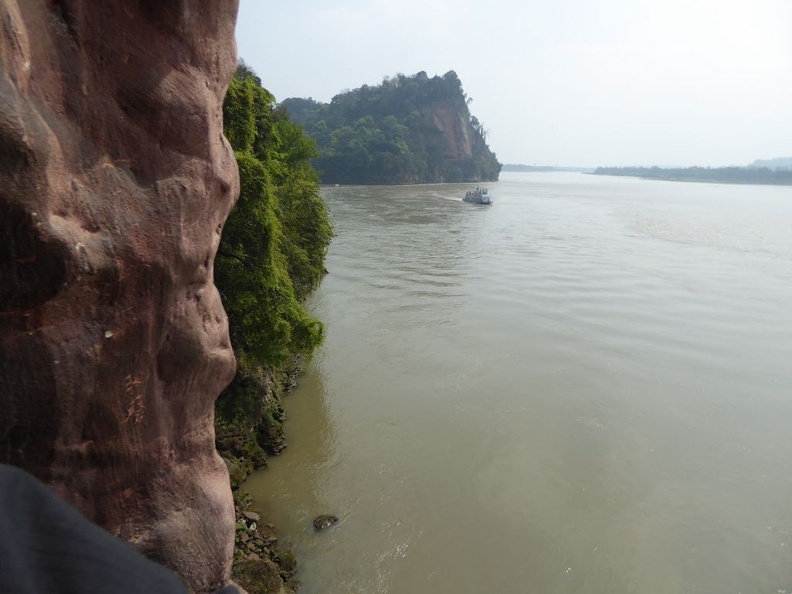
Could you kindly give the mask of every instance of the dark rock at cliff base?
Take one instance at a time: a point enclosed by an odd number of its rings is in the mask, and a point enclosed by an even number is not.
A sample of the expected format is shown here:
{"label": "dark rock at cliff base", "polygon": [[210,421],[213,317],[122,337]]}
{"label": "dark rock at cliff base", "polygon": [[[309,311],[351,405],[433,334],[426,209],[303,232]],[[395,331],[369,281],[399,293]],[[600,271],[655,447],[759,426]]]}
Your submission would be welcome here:
{"label": "dark rock at cliff base", "polygon": [[325,530],[338,523],[339,519],[338,517],[333,515],[328,514],[324,514],[318,516],[313,520],[312,525],[315,530],[320,531]]}
{"label": "dark rock at cliff base", "polygon": [[177,571],[194,592],[208,592],[226,583],[233,551],[234,513],[227,468],[214,450],[213,403],[235,372],[225,313],[213,283],[213,261],[224,221],[239,190],[235,158],[222,134],[222,99],[236,63],[234,33],[237,1],[187,0],[92,1],[84,0],[0,0],[0,396],[0,461],[27,468],[93,520]]}
{"label": "dark rock at cliff base", "polygon": [[255,522],[257,523],[261,521],[261,518],[259,514],[254,512],[249,511],[245,511],[243,512],[242,513],[243,517],[250,522]]}

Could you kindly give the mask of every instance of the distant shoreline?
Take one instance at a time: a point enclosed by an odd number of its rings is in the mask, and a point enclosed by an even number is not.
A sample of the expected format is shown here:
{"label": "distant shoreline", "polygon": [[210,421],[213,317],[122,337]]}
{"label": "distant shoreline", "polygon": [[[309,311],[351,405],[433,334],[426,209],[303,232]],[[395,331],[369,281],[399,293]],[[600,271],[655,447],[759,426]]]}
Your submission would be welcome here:
{"label": "distant shoreline", "polygon": [[540,166],[517,164],[503,164],[500,172],[572,172],[591,173],[596,169],[592,167],[568,167],[546,166]]}
{"label": "distant shoreline", "polygon": [[504,164],[501,172],[575,172],[594,175],[609,176],[632,177],[663,181],[706,183],[721,183],[747,185],[764,185],[787,186],[792,185],[792,169],[786,168],[774,168],[753,166],[745,167],[728,167],[718,168],[700,167],[678,168],[643,167],[600,167],[594,168],[574,167],[537,166],[517,164]]}
{"label": "distant shoreline", "polygon": [[721,183],[747,185],[768,185],[785,186],[792,185],[792,170],[783,169],[777,170],[766,168],[733,167],[717,168],[709,168],[695,167],[679,169],[664,169],[656,167],[633,167],[605,168],[601,167],[589,173],[594,175],[632,177],[664,181],[707,183]]}

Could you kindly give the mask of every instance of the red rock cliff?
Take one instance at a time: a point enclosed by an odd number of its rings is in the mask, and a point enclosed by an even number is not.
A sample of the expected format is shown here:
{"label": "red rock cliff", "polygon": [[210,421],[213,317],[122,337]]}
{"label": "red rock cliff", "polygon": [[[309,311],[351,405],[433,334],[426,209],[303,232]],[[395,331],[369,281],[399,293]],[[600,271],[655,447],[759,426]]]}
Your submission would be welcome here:
{"label": "red rock cliff", "polygon": [[234,34],[236,0],[0,0],[0,378],[0,460],[29,469],[93,520],[179,572],[195,592],[211,591],[227,580],[233,547],[234,513],[226,468],[214,448],[213,403],[235,369],[224,311],[213,283],[213,262],[224,220],[239,190],[234,156],[222,134],[222,100],[236,62]]}
{"label": "red rock cliff", "polygon": [[439,131],[443,139],[442,157],[453,160],[461,160],[473,157],[473,142],[469,130],[470,126],[468,120],[464,118],[465,114],[461,113],[446,101],[435,101],[426,108],[424,117],[429,124]]}

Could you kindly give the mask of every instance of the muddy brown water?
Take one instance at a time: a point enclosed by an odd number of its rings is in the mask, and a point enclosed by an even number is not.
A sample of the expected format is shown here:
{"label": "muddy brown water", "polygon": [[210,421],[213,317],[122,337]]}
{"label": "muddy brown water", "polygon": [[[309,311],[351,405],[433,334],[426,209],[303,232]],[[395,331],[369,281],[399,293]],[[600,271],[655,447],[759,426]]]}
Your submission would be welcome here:
{"label": "muddy brown water", "polygon": [[[792,592],[792,188],[679,183],[561,173],[508,173],[490,187],[495,203],[491,208],[461,203],[467,185],[324,188],[338,231],[327,260],[329,274],[309,305],[327,324],[329,338],[286,403],[288,450],[247,483],[259,506],[299,557],[302,593],[455,594],[489,592],[571,593]],[[336,513],[341,521],[327,532],[315,533],[310,521],[320,513]]]}

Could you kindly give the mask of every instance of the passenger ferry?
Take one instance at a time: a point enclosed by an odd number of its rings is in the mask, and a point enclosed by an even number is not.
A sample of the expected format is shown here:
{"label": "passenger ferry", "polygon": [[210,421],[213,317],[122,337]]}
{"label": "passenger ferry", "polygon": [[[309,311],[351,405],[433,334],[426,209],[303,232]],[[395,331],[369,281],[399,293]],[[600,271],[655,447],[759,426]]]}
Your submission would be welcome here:
{"label": "passenger ferry", "polygon": [[488,205],[492,205],[492,201],[491,196],[487,188],[482,189],[477,187],[476,190],[468,191],[463,199],[464,202],[476,204]]}

